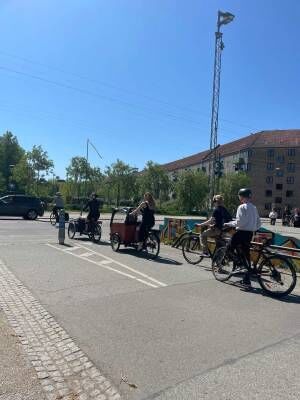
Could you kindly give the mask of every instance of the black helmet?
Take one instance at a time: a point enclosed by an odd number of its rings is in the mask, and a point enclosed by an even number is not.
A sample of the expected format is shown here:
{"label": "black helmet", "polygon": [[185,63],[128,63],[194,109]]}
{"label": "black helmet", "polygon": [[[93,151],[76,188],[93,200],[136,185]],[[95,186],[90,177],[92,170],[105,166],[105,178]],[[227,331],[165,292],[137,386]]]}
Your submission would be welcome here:
{"label": "black helmet", "polygon": [[251,190],[248,188],[241,188],[238,193],[239,196],[246,198],[251,198],[252,194]]}

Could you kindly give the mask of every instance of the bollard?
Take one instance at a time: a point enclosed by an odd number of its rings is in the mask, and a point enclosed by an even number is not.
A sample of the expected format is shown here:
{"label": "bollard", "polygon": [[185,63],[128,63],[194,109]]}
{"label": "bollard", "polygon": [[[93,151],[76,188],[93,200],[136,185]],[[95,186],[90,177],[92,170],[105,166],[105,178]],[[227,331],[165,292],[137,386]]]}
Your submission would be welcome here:
{"label": "bollard", "polygon": [[60,245],[64,245],[65,235],[65,214],[63,209],[60,209],[59,212],[59,225],[58,236],[58,240]]}

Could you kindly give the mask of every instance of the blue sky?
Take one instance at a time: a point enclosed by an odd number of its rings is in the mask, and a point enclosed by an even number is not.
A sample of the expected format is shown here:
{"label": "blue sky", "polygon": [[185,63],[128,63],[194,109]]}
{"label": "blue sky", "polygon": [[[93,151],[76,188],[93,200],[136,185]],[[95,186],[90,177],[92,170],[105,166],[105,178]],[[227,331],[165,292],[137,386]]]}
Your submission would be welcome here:
{"label": "blue sky", "polygon": [[0,0],[0,7],[0,133],[11,130],[24,148],[29,149],[35,144],[41,144],[55,163],[55,172],[62,177],[72,156],[85,154],[85,144],[88,137],[102,155],[103,161],[91,150],[90,162],[103,169],[118,158],[141,169],[148,160],[165,163],[209,148],[214,36],[218,9],[232,12],[237,17],[231,24],[223,27],[225,48],[222,60],[219,143],[224,143],[259,130],[300,128],[299,68],[300,60],[299,24],[300,16],[300,1],[254,0],[248,2],[241,0],[105,0]]}

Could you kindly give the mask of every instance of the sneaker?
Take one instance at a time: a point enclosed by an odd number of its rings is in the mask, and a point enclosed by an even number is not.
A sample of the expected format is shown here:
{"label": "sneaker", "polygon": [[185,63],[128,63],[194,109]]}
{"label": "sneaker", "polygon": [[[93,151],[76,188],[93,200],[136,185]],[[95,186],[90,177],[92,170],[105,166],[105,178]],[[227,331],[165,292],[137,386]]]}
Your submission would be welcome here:
{"label": "sneaker", "polygon": [[250,289],[251,285],[251,281],[249,277],[244,277],[240,282],[240,284],[246,287],[249,287]]}

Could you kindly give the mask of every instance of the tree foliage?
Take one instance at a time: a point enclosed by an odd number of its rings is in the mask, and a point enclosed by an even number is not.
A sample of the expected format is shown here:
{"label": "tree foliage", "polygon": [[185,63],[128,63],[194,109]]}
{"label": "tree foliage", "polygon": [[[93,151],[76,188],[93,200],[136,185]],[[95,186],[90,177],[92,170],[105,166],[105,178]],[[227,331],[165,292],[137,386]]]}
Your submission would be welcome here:
{"label": "tree foliage", "polygon": [[181,210],[188,213],[192,213],[193,209],[200,210],[205,206],[205,202],[207,198],[208,190],[208,178],[203,171],[197,171],[189,170],[191,171],[186,171],[178,175],[177,183],[176,181],[175,186],[175,190],[177,194],[177,198],[178,204]]}
{"label": "tree foliage", "polygon": [[244,172],[230,173],[223,176],[220,180],[220,191],[224,197],[224,204],[232,214],[234,214],[239,204],[238,193],[239,189],[245,187],[250,187],[250,179],[248,175]]}
{"label": "tree foliage", "polygon": [[20,160],[24,154],[24,150],[22,148],[19,144],[16,136],[15,136],[10,132],[8,131],[0,137],[0,191],[5,191],[9,190],[9,185],[13,170],[15,166]]}
{"label": "tree foliage", "polygon": [[142,172],[139,179],[140,191],[144,193],[147,192],[151,192],[155,199],[162,201],[166,201],[169,196],[169,192],[171,185],[170,180],[167,174],[163,168],[158,164],[152,161],[148,161],[145,168]]}

